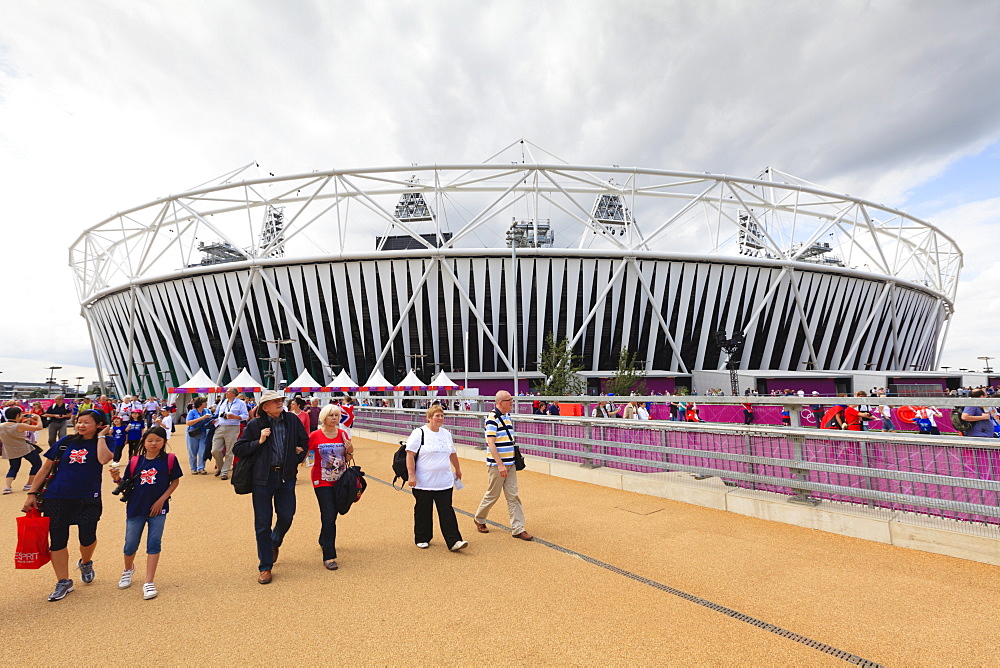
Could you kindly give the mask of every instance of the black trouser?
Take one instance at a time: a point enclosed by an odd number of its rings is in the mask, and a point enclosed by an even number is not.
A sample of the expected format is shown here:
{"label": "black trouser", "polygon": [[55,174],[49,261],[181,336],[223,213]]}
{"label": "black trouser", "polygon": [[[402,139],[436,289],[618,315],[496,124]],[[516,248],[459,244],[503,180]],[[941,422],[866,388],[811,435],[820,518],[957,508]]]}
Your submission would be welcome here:
{"label": "black trouser", "polygon": [[314,488],[320,511],[321,529],[319,536],[319,544],[322,548],[324,561],[337,558],[336,545],[336,538],[337,532],[336,521],[338,515],[334,498],[334,486],[324,486]]}
{"label": "black trouser", "polygon": [[751,411],[743,410],[744,418],[744,424],[747,425],[751,424],[753,421],[754,413]]}
{"label": "black trouser", "polygon": [[[67,548],[70,534],[70,526],[66,525],[58,526],[50,525],[50,551],[58,551]],[[79,524],[78,529],[79,540],[82,547],[88,547],[97,541],[97,521],[89,523]]]}
{"label": "black trouser", "polygon": [[41,458],[38,452],[33,449],[28,453],[20,457],[14,458],[9,460],[9,469],[6,477],[12,479],[16,477],[20,469],[22,459],[27,460],[31,465],[29,476],[34,476],[40,468],[42,463]]}
{"label": "black trouser", "polygon": [[139,453],[139,447],[141,440],[128,440],[127,442],[129,454],[129,459],[135,456]]}
{"label": "black trouser", "polygon": [[433,536],[433,522],[432,507],[436,505],[441,532],[449,548],[462,539],[457,520],[452,504],[453,488],[443,490],[429,490],[413,489],[413,495],[415,500],[414,513],[414,537],[415,543],[429,542]]}

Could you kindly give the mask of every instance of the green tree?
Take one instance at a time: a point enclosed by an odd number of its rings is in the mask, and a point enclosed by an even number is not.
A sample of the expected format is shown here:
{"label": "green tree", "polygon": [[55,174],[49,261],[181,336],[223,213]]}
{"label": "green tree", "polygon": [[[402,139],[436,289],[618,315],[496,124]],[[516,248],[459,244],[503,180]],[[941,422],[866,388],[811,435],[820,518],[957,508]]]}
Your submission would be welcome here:
{"label": "green tree", "polygon": [[546,336],[539,360],[539,371],[543,374],[543,378],[536,383],[535,389],[543,396],[564,396],[581,395],[585,392],[586,386],[585,382],[578,372],[583,370],[582,359],[579,355],[574,354],[567,337],[556,342],[553,332],[549,332]]}
{"label": "green tree", "polygon": [[640,367],[640,361],[636,352],[629,352],[627,348],[622,347],[619,352],[616,370],[614,376],[604,383],[605,392],[620,396],[634,393],[638,395],[644,395],[646,391],[645,382],[646,371]]}

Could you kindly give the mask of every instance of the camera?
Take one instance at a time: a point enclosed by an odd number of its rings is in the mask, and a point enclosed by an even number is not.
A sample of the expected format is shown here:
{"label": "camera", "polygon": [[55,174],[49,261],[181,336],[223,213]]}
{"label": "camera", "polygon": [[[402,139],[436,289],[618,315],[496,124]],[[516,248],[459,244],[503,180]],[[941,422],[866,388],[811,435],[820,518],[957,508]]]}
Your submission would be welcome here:
{"label": "camera", "polygon": [[135,485],[135,476],[123,478],[112,492],[113,495],[121,495],[120,501],[126,502]]}

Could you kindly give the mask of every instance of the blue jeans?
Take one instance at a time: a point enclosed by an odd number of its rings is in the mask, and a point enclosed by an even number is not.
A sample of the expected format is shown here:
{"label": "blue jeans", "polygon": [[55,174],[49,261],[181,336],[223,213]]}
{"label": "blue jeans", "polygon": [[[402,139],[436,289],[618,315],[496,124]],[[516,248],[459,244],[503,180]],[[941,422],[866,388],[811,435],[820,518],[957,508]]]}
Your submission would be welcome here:
{"label": "blue jeans", "polygon": [[153,517],[145,516],[129,517],[126,521],[126,530],[124,552],[125,556],[133,556],[137,553],[144,526],[148,524],[147,539],[147,554],[152,555],[161,553],[161,541],[165,523],[166,515],[162,513]]}
{"label": "blue jeans", "polygon": [[204,450],[205,431],[203,430],[196,435],[186,434],[186,438],[190,470],[192,472],[204,470],[205,465]]}
{"label": "blue jeans", "polygon": [[[266,486],[254,485],[252,492],[252,500],[254,512],[254,523],[260,571],[269,570],[273,567],[273,549],[281,546],[285,535],[291,526],[296,508],[295,485],[295,477],[282,481],[281,472],[271,470]],[[276,513],[277,519],[272,529],[272,522]]]}

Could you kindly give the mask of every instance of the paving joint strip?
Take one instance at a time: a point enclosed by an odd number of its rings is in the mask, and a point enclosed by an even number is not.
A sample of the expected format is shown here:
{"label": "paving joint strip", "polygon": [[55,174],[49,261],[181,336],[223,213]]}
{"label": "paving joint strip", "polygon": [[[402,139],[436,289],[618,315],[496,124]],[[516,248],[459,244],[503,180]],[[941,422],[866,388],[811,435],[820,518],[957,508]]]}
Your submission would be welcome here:
{"label": "paving joint strip", "polygon": [[[779,636],[807,646],[851,664],[872,668],[883,668],[881,664],[766,622],[762,620],[653,580],[557,544],[536,537],[531,541],[559,552],[573,556],[598,567],[696,604]],[[487,519],[486,524],[509,533],[512,529],[494,521]],[[367,479],[398,489],[389,482],[366,474]],[[473,519],[475,514],[455,507],[455,512]],[[404,487],[403,491],[412,494],[410,490]]]}

